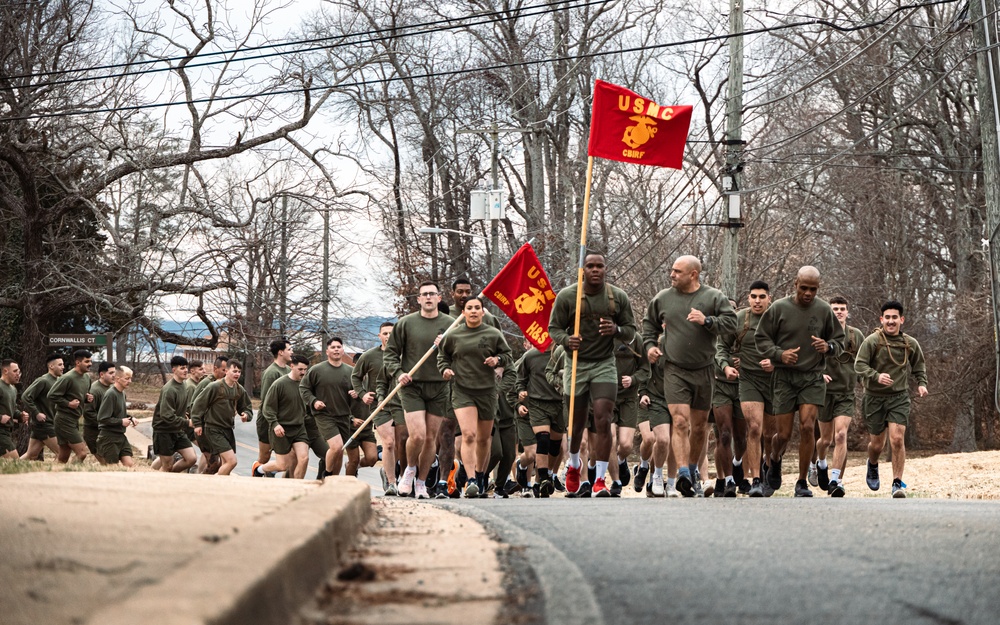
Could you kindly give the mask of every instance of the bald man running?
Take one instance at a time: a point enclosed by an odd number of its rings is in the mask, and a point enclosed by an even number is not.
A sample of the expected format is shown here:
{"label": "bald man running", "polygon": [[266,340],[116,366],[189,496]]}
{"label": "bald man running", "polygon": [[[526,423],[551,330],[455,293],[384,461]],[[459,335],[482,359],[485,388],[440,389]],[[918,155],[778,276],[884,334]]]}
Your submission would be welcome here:
{"label": "bald man running", "polygon": [[[678,466],[676,489],[685,497],[702,496],[701,483],[696,474],[699,452],[705,445],[708,417],[714,390],[714,365],[716,336],[732,334],[736,329],[736,315],[727,297],[719,291],[700,282],[701,262],[695,256],[682,256],[675,261],[670,272],[671,287],[660,291],[650,303],[643,324],[642,336],[648,359],[654,364],[664,358],[664,393],[673,422],[673,436],[667,424],[654,427],[657,444],[661,444],[661,437],[669,440]],[[664,350],[660,349],[656,341],[661,331],[664,335]],[[662,488],[654,475],[654,492]]]}
{"label": "bald man running", "polygon": [[772,400],[776,427],[765,479],[776,492],[781,486],[781,461],[792,432],[794,411],[799,410],[800,431],[807,434],[800,437],[799,477],[794,490],[795,497],[813,497],[806,479],[815,441],[812,435],[819,410],[825,403],[826,384],[823,377],[827,353],[838,356],[843,350],[844,330],[828,303],[816,297],[820,284],[820,272],[813,266],[803,266],[798,272],[794,285],[795,294],[774,302],[762,315],[755,334],[756,347],[766,358],[759,363],[765,370],[774,365]]}

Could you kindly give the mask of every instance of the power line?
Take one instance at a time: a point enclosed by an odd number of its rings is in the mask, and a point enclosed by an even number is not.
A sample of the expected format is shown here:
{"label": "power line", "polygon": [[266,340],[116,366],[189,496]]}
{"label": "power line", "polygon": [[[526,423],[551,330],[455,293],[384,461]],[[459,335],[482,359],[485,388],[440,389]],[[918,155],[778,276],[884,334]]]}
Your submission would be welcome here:
{"label": "power line", "polygon": [[[885,23],[896,13],[916,7],[925,7],[953,3],[959,0],[931,0],[927,2],[899,6],[883,19],[861,26],[843,27],[825,19],[818,19],[747,31],[739,35],[715,35],[680,41],[580,54],[499,64],[471,69],[461,69],[412,75],[406,78],[411,80],[437,78],[506,69],[516,67],[595,58],[632,52],[662,49],[715,41],[724,41],[736,36],[744,36],[810,26],[822,25],[844,32],[849,32],[877,27]],[[154,103],[80,111],[68,111],[7,117],[1,117],[0,121],[17,121],[120,112],[227,101],[246,100],[255,98],[297,94],[307,91],[332,90],[401,81],[403,77],[387,77],[382,79],[357,81],[335,85],[309,86],[293,89],[282,89],[230,96],[219,96],[163,103]]]}

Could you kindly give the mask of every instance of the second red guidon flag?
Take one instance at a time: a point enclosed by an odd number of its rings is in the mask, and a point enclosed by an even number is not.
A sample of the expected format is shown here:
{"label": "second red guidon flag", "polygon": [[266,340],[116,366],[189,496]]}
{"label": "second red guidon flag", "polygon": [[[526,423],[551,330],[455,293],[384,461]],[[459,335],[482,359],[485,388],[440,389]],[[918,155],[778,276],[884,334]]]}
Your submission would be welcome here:
{"label": "second red guidon flag", "polygon": [[483,293],[520,327],[529,341],[540,350],[544,351],[551,341],[547,329],[555,296],[542,265],[530,244],[525,244],[515,253],[511,259],[485,288]]}
{"label": "second red guidon flag", "polygon": [[588,155],[617,161],[681,169],[683,161],[683,153],[692,114],[692,106],[662,106],[627,89],[598,79],[595,84],[588,150]]}

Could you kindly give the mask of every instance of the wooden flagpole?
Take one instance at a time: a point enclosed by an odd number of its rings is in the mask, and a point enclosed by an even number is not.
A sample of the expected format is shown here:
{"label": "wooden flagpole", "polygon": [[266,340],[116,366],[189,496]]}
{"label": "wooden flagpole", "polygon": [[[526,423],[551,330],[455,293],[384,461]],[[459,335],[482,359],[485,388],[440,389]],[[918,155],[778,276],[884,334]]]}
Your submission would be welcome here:
{"label": "wooden flagpole", "polygon": [[[589,207],[594,157],[589,155],[588,161],[579,254],[577,287],[575,309],[574,335],[579,335],[580,329],[581,309],[583,289],[584,269],[584,263],[586,255],[586,245],[589,215]],[[569,440],[568,449],[572,442],[576,391],[576,384],[578,357],[578,350],[573,350],[572,354],[571,377],[569,404],[568,431],[567,435]]]}

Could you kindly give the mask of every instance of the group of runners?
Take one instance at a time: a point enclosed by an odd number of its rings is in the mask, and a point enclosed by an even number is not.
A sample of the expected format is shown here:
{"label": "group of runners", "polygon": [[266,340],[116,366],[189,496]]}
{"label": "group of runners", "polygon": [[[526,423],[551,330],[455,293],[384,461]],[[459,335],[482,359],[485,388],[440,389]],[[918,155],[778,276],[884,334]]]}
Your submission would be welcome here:
{"label": "group of runners", "polygon": [[[926,370],[919,342],[902,332],[903,304],[888,300],[881,308],[880,327],[866,336],[848,323],[849,307],[845,298],[819,299],[820,275],[816,267],[801,267],[795,278],[793,295],[772,302],[767,283],[752,282],[745,309],[700,281],[701,263],[694,256],[681,256],[670,267],[670,286],[657,293],[637,325],[627,293],[607,282],[604,256],[592,253],[585,257],[582,294],[574,284],[559,291],[549,319],[550,344],[543,353],[525,342],[526,353],[516,362],[499,324],[464,278],[453,283],[450,309],[433,281],[420,284],[417,311],[379,327],[380,345],[347,362],[341,338],[328,339],[323,362],[313,365],[283,338],[270,343],[273,361],[262,375],[260,411],[256,418],[259,454],[251,475],[305,478],[311,450],[318,459],[317,478],[340,474],[346,453],[348,476],[381,459],[384,494],[423,498],[506,496],[548,497],[561,490],[569,497],[618,497],[628,485],[650,497],[769,496],[783,486],[783,459],[797,417],[800,434],[795,497],[811,497],[815,486],[834,497],[844,496],[848,428],[855,416],[855,386],[863,385],[862,418],[869,435],[866,483],[873,491],[881,488],[879,462],[887,438],[892,451],[892,497],[904,497],[905,429],[909,420],[911,379],[920,397],[927,394]],[[3,360],[0,378],[0,449],[5,457],[18,457],[9,436],[18,418],[31,424],[31,440],[23,459],[34,458],[47,446],[63,462],[92,453],[103,463],[133,464],[124,429],[136,423],[126,413],[124,393],[133,378],[131,370],[102,361],[92,382],[90,353],[74,352],[74,368],[63,374],[63,358],[51,355],[47,372],[26,388],[18,403],[15,387],[21,377],[17,362]],[[239,382],[243,368],[237,361],[219,356],[208,373],[202,363],[175,356],[152,417],[154,469],[230,474],[236,465],[235,422],[254,420],[250,397]],[[706,482],[710,422],[714,431],[715,483]],[[639,463],[629,467],[636,430],[640,434]],[[580,326],[574,333],[578,299]],[[371,415],[371,426],[355,431]]]}

